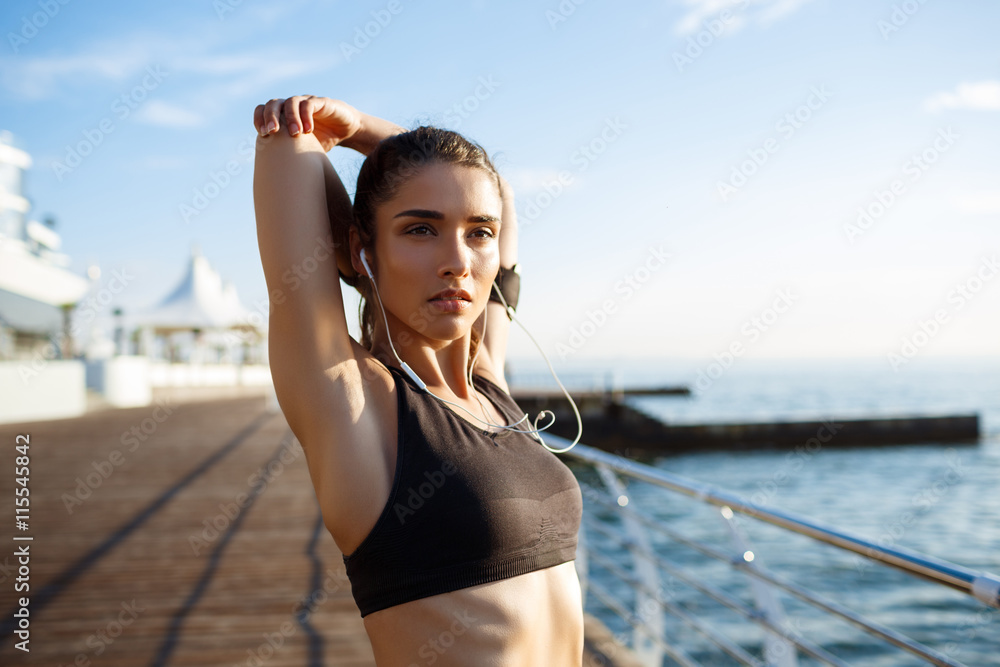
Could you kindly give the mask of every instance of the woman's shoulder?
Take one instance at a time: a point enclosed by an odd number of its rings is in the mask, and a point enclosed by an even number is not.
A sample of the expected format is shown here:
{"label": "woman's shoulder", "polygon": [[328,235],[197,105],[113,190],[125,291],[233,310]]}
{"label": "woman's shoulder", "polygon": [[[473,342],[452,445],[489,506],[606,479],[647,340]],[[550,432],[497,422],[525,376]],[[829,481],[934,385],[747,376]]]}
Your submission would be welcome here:
{"label": "woman's shoulder", "polygon": [[381,435],[385,423],[396,415],[396,382],[392,374],[371,352],[351,338],[351,353],[333,367],[318,369],[322,381],[316,382],[300,377],[299,397],[305,409],[295,412],[296,419],[288,421],[303,444],[316,442],[318,446],[326,448],[332,434],[338,434],[339,440],[351,443],[348,447],[367,447],[361,443],[370,443],[373,437]]}

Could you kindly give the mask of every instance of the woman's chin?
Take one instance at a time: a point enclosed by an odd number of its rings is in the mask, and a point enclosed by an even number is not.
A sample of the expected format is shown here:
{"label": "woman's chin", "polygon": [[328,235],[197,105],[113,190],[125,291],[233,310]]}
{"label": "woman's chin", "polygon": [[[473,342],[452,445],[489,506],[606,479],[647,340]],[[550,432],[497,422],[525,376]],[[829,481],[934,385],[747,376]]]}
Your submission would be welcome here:
{"label": "woman's chin", "polygon": [[473,322],[470,317],[464,317],[457,315],[451,315],[453,316],[436,318],[435,321],[430,322],[424,331],[420,332],[422,336],[430,340],[448,342],[458,340],[469,334]]}

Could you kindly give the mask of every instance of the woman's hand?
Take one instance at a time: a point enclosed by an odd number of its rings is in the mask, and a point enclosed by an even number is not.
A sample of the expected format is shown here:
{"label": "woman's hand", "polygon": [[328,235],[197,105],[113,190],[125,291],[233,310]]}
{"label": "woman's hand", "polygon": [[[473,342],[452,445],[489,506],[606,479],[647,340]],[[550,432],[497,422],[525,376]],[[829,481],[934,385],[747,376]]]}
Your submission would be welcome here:
{"label": "woman's hand", "polygon": [[347,103],[329,98],[312,96],[297,96],[286,99],[273,99],[262,105],[258,105],[254,112],[254,125],[261,137],[276,133],[283,124],[294,137],[302,132],[314,134],[325,151],[331,150],[334,146],[341,145],[352,147],[352,139],[363,134],[363,114]]}

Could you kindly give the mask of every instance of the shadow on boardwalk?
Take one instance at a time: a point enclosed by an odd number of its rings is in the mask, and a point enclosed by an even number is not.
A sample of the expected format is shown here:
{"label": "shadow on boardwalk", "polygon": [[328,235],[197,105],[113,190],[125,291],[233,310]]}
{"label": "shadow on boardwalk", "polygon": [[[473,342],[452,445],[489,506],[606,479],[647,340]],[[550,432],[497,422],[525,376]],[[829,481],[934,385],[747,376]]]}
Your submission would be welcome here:
{"label": "shadow on boardwalk", "polygon": [[[268,412],[263,397],[103,411],[56,422],[1,426],[4,470],[14,470],[14,438],[19,433],[30,434],[31,511],[29,529],[18,534],[35,536],[32,542],[6,541],[8,545],[30,544],[30,654],[16,649],[11,620],[15,605],[16,557],[12,545],[0,551],[0,600],[3,612],[0,663],[7,665],[91,665],[133,667],[140,665],[374,665],[372,652],[344,572],[339,550],[323,525],[303,453],[280,412]],[[0,479],[0,503],[9,522],[14,515],[11,473]]]}
{"label": "shadow on boardwalk", "polygon": [[[0,559],[0,665],[134,667],[141,665],[374,666],[371,648],[345,574],[341,554],[323,524],[303,452],[280,412],[269,412],[264,396],[92,412],[80,418],[0,427],[2,441],[0,503],[8,526]],[[30,512],[27,531],[13,529],[15,444],[17,434],[30,435]],[[30,653],[18,650],[13,614],[17,608],[18,547],[30,549]],[[33,541],[14,542],[13,536],[33,536]],[[584,664],[611,664],[585,658]]]}

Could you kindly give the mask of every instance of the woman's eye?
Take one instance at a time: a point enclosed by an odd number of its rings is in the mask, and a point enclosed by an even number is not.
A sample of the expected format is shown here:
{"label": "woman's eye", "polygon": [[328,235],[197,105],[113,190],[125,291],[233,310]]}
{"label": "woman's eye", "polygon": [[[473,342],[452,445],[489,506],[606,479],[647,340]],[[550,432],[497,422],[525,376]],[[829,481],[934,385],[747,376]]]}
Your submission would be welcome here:
{"label": "woman's eye", "polygon": [[[406,233],[421,236],[433,233],[433,229],[426,225],[419,225],[409,229]],[[495,238],[496,235],[491,228],[480,228],[472,233],[480,238]]]}

